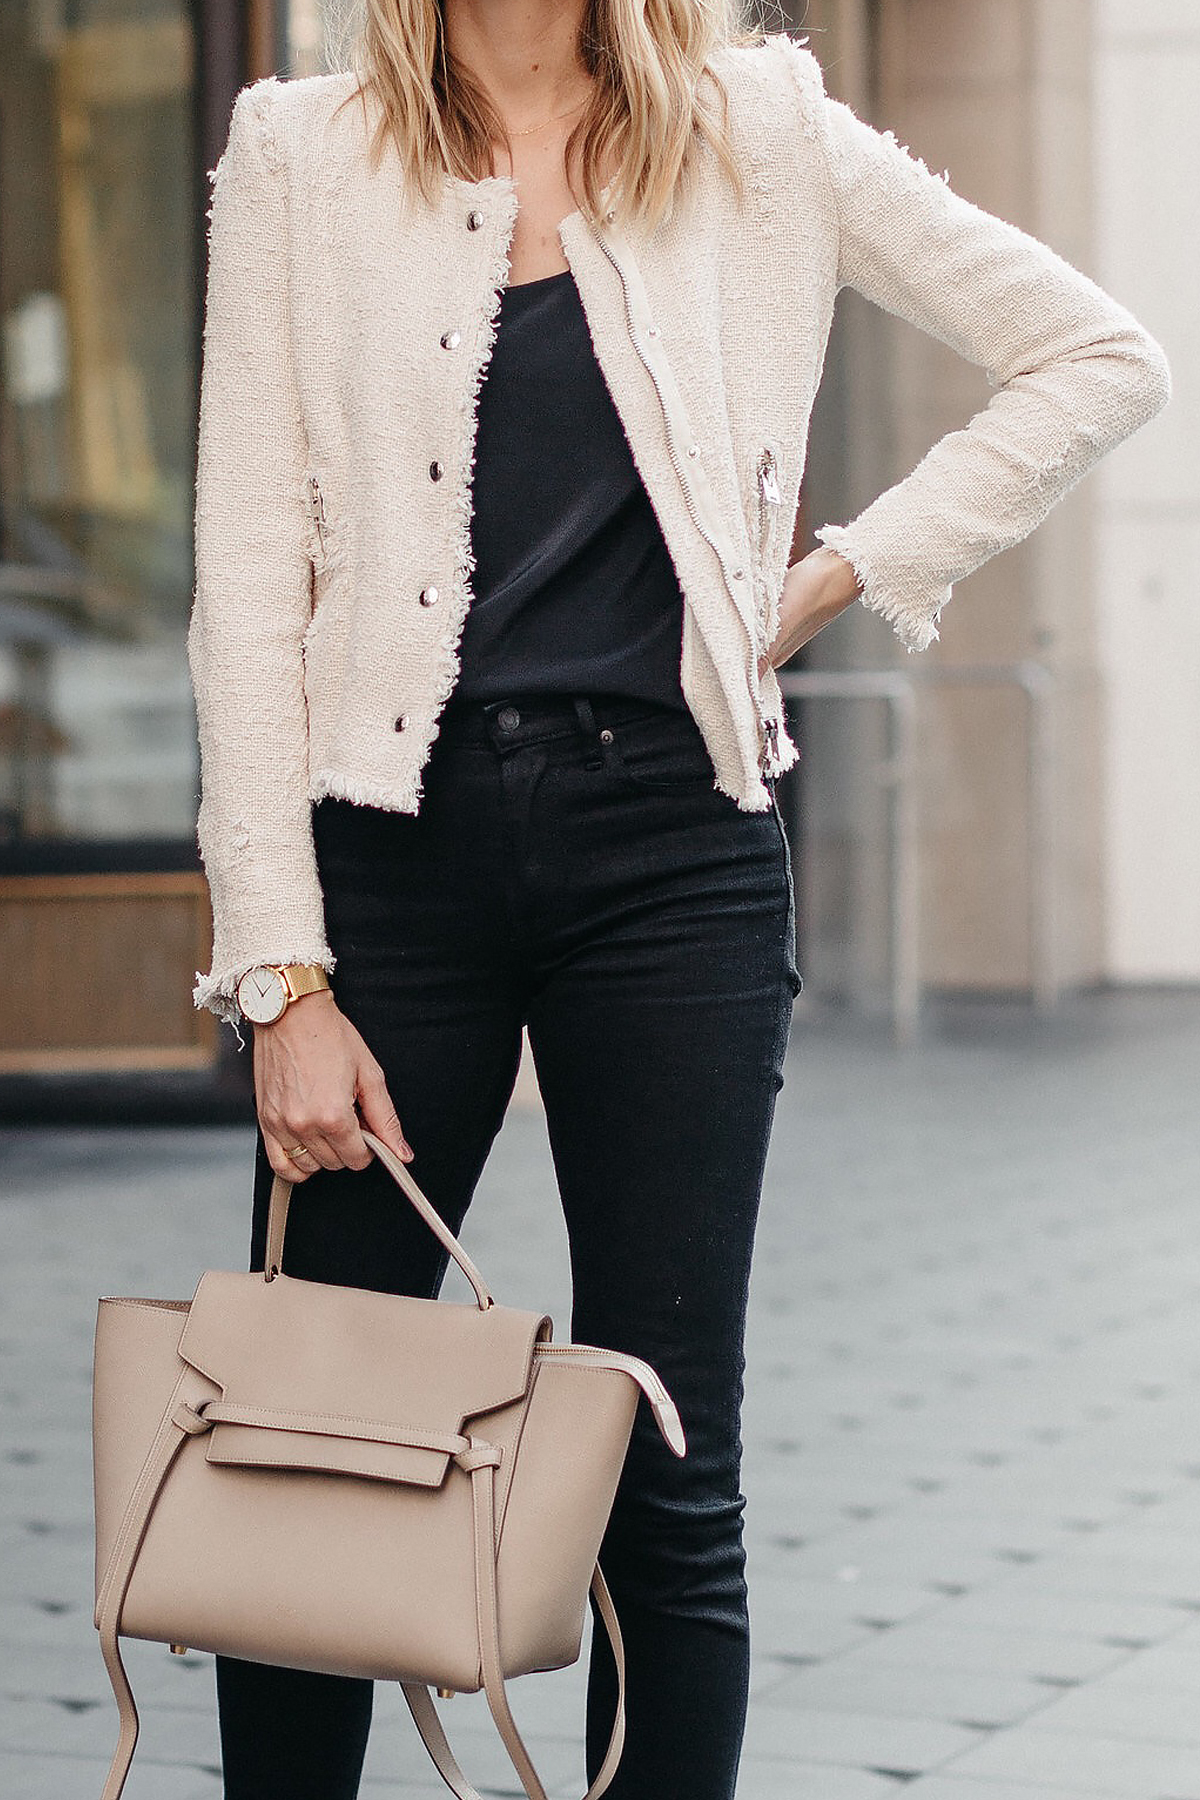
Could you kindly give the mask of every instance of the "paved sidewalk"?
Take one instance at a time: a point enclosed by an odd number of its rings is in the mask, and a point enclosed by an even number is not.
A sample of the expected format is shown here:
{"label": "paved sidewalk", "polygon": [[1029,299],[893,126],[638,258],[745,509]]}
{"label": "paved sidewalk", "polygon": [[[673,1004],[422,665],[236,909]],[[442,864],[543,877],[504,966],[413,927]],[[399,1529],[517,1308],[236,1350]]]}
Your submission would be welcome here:
{"label": "paved sidewalk", "polygon": [[[896,1053],[880,1027],[798,1008],[771,1159],[754,1277],[745,1436],[756,1677],[739,1800],[1100,1800],[1200,1800],[1200,994],[1092,996],[1045,1024],[1004,1003],[940,1008],[923,1047]],[[244,1267],[251,1134],[247,1129],[39,1130],[0,1132],[0,1545],[0,1791],[7,1800],[98,1800],[115,1720],[92,1629],[88,1383],[95,1296],[102,1291],[187,1296],[203,1266]],[[527,1105],[509,1113],[464,1235],[502,1298],[567,1314],[567,1261],[541,1116]],[[131,1644],[129,1661],[145,1724],[128,1800],[218,1800],[211,1658]],[[556,1798],[581,1793],[582,1667],[516,1684],[516,1706]],[[365,1793],[426,1800],[441,1794],[395,1689],[380,1688]],[[497,1794],[515,1786],[477,1695],[445,1709],[469,1770]]]}

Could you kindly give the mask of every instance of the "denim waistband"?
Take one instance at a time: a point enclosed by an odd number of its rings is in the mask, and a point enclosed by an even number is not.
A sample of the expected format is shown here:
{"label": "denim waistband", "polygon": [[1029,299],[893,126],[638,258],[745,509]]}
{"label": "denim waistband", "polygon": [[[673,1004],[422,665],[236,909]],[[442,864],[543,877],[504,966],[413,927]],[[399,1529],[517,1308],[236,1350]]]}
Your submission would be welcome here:
{"label": "denim waistband", "polygon": [[460,743],[489,744],[502,748],[552,737],[578,735],[592,739],[600,730],[646,719],[696,725],[690,712],[634,697],[601,694],[516,696],[487,701],[452,695],[438,718],[438,735]]}

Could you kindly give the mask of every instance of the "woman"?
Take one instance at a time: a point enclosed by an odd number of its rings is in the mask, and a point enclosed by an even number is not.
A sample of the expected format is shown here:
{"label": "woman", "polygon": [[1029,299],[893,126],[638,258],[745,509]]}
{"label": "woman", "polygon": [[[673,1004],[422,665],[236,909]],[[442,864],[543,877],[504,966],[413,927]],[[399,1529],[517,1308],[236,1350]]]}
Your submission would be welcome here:
{"label": "woman", "polygon": [[[240,94],[214,183],[197,491],[197,591],[189,643],[203,761],[199,837],[212,891],[216,943],[194,998],[228,1021],[253,1018],[258,1140],[252,1266],[262,1267],[266,1194],[274,1171],[297,1185],[286,1267],[302,1277],[433,1296],[446,1260],[364,1145],[363,1124],[397,1147],[457,1230],[505,1110],[528,1026],[571,1244],[575,1337],[640,1353],[658,1369],[679,1402],[691,1448],[677,1465],[640,1417],[602,1554],[628,1649],[628,1733],[613,1800],[730,1800],[747,1705],[748,1636],[739,1467],[743,1329],[756,1206],[796,991],[793,893],[774,783],[796,760],[773,670],[858,597],[915,650],[930,644],[952,583],[1027,534],[1095,461],[1166,404],[1171,382],[1162,349],[1126,310],[1043,244],[965,201],[906,150],[825,95],[818,62],[799,42],[740,31],[727,0],[369,0],[353,73],[254,83]],[[837,290],[849,285],[988,368],[992,402],[849,524],[823,526],[814,552],[788,567],[808,426]],[[336,1800],[356,1794],[372,1704],[371,1684],[217,1659],[227,1800]],[[598,1633],[589,1676],[587,1759],[594,1776],[613,1720],[614,1668]]]}

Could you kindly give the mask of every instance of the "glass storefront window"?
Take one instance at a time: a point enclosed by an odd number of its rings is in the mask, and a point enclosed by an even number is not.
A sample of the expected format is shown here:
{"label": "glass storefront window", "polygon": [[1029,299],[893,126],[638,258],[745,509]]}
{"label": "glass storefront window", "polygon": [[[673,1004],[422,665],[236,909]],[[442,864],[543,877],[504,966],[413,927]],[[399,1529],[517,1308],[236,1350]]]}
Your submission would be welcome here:
{"label": "glass storefront window", "polygon": [[185,643],[191,601],[197,309],[191,14],[184,0],[0,0],[0,848],[33,840],[193,837],[198,760]]}

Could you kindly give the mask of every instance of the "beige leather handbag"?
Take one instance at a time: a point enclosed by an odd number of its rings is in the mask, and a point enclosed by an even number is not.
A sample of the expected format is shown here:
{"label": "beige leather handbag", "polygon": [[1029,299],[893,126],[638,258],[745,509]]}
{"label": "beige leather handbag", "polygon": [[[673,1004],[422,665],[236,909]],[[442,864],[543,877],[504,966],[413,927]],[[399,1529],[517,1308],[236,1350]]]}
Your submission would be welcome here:
{"label": "beige leather handbag", "polygon": [[270,1197],[265,1273],[205,1272],[190,1302],[108,1298],[99,1303],[93,1386],[97,1598],[94,1618],[120,1714],[120,1735],[102,1800],[119,1800],[137,1741],[138,1716],[119,1651],[120,1634],[301,1669],[399,1681],[425,1744],[447,1786],[462,1800],[479,1800],[450,1752],[430,1686],[445,1694],[483,1690],[529,1800],[546,1798],[505,1699],[506,1678],[571,1665],[580,1655],[589,1586],[612,1643],[621,1689],[611,1743],[585,1800],[596,1800],[612,1782],[624,1741],[624,1656],[618,1622],[597,1558],[642,1391],[669,1446],[680,1457],[687,1448],[676,1408],[655,1372],[638,1358],[590,1346],[553,1343],[549,1317],[496,1305],[477,1269],[397,1156],[370,1130],[363,1137],[472,1284],[475,1304],[402,1297],[290,1278],[279,1271],[292,1184],[276,1175]]}

